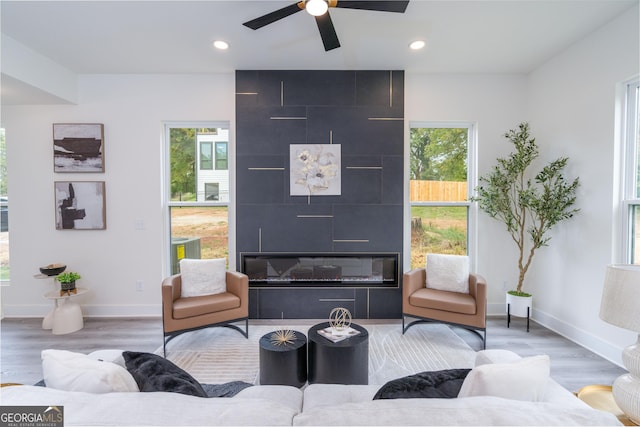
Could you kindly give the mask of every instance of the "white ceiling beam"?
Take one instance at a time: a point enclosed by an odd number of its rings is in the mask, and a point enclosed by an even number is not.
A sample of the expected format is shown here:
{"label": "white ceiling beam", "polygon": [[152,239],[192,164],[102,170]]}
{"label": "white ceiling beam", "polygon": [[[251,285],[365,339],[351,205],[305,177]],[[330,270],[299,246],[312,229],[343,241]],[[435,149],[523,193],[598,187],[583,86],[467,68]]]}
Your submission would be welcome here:
{"label": "white ceiling beam", "polygon": [[12,38],[4,34],[0,34],[1,38],[1,54],[0,61],[2,75],[0,96],[4,105],[11,104],[13,97],[12,93],[18,90],[27,90],[30,94],[30,103],[39,103],[50,104],[54,103],[69,104],[76,104],[78,100],[78,76],[59,64],[29,48]]}

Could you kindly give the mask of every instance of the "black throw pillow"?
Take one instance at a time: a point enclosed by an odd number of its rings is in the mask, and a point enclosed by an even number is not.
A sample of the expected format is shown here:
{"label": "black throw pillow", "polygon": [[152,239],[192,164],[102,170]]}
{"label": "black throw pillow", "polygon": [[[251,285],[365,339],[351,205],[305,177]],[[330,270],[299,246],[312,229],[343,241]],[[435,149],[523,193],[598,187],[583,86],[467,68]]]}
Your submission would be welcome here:
{"label": "black throw pillow", "polygon": [[200,383],[185,371],[166,359],[158,355],[148,353],[124,351],[123,355],[127,369],[134,378],[141,392],[151,392],[158,391],[173,392],[201,397],[208,397]]}
{"label": "black throw pillow", "polygon": [[252,384],[242,381],[234,381],[221,384],[201,384],[206,393],[208,397],[212,398],[215,397],[232,397],[241,391],[248,387],[254,386]]}
{"label": "black throw pillow", "polygon": [[388,382],[380,388],[372,400],[383,399],[414,398],[456,398],[458,395],[464,380],[471,369],[449,369],[438,371],[427,371],[397,379]]}

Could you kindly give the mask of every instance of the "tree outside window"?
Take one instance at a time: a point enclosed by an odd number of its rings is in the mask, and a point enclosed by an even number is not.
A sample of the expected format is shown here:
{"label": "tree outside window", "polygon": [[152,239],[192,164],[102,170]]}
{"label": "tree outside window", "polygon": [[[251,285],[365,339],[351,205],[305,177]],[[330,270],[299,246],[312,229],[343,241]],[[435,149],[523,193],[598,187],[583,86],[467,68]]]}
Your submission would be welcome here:
{"label": "tree outside window", "polygon": [[410,130],[410,194],[411,216],[411,268],[424,267],[427,253],[467,254],[468,242],[468,209],[469,205],[468,164],[469,127],[443,127],[413,126]]}
{"label": "tree outside window", "polygon": [[[165,134],[168,139],[169,163],[168,171],[169,191],[166,196],[168,213],[170,220],[170,239],[171,273],[177,273],[179,269],[179,261],[184,258],[228,258],[228,221],[229,177],[228,168],[218,172],[214,167],[214,147],[217,165],[218,138],[228,138],[228,125],[216,127],[187,127],[182,124],[167,124]],[[225,161],[226,163],[226,142],[224,142]]]}

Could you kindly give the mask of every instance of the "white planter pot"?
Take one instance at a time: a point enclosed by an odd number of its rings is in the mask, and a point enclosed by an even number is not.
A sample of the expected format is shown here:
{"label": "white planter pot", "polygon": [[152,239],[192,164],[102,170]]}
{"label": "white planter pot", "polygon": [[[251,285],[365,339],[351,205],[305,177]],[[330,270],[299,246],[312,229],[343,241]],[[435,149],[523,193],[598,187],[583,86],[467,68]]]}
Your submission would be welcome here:
{"label": "white planter pot", "polygon": [[[532,301],[533,297],[532,296],[526,297],[512,295],[508,293],[506,295],[506,302],[510,315],[520,317],[527,317],[528,313],[531,314]],[[526,309],[529,308],[529,311]]]}

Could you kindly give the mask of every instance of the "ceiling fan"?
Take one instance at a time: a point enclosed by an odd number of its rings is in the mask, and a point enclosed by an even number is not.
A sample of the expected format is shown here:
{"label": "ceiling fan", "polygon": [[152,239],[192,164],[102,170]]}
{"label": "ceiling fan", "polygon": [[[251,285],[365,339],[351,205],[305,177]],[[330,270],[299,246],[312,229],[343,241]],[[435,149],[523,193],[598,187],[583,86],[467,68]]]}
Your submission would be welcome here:
{"label": "ceiling fan", "polygon": [[328,12],[328,8],[343,8],[389,12],[404,13],[410,0],[375,0],[371,1],[357,0],[302,0],[298,2],[262,16],[244,23],[243,25],[255,30],[301,11],[305,10],[309,13],[314,16],[326,51],[341,47],[330,16]]}

